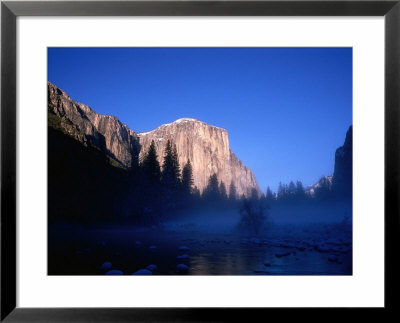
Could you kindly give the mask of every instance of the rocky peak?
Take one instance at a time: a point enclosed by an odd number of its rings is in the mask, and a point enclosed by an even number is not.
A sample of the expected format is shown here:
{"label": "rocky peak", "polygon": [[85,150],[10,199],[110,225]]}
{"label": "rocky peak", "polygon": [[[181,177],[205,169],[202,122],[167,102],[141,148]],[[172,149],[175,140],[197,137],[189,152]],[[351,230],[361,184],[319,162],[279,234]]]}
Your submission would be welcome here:
{"label": "rocky peak", "polygon": [[61,121],[61,127],[71,136],[85,144],[90,144],[98,148],[125,167],[129,167],[133,161],[144,156],[148,150],[152,140],[154,140],[159,161],[162,166],[165,146],[168,139],[177,146],[178,158],[181,168],[190,160],[193,168],[194,185],[202,192],[207,185],[209,177],[215,173],[228,190],[232,180],[235,185],[238,195],[250,196],[252,189],[261,192],[253,172],[242,163],[229,148],[229,139],[227,130],[214,126],[193,118],[182,118],[168,124],[164,124],[153,130],[148,132],[137,133],[119,121],[116,117],[99,114],[85,104],[74,102],[63,90],[48,82],[48,103],[49,121],[51,115],[57,116]]}
{"label": "rocky peak", "polygon": [[253,172],[244,165],[235,155],[230,149],[228,133],[226,129],[210,125],[204,122],[191,118],[182,118],[168,124],[165,124],[151,131],[138,134],[139,142],[142,147],[139,158],[143,158],[153,140],[154,140],[159,161],[161,165],[164,154],[165,145],[168,139],[177,146],[178,159],[182,168],[189,158],[193,168],[193,172],[194,182],[198,189],[202,192],[207,185],[209,177],[215,173],[228,189],[232,181],[233,181],[239,195],[249,196],[253,188],[260,192],[257,181]]}
{"label": "rocky peak", "polygon": [[317,191],[322,189],[325,190],[331,190],[332,186],[332,181],[333,175],[329,175],[331,176],[324,176],[316,183],[306,188],[305,191],[306,194],[311,196],[314,197]]}

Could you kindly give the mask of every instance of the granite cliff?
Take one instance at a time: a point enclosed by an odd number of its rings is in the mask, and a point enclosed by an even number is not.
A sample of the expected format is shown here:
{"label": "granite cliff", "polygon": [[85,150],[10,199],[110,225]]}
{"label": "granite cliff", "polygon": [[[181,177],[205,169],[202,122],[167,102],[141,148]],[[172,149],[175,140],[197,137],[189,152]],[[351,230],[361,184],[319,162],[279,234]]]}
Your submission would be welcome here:
{"label": "granite cliff", "polygon": [[118,163],[125,167],[129,167],[134,159],[137,159],[139,149],[137,136],[129,127],[121,123],[116,117],[105,115],[101,115],[97,113],[85,104],[74,102],[63,90],[48,82],[48,106],[49,120],[56,115],[59,119],[62,130],[81,142],[85,145],[89,144],[99,149]]}
{"label": "granite cliff", "polygon": [[209,177],[215,173],[220,181],[224,182],[225,185],[228,189],[232,180],[240,197],[243,193],[246,196],[250,195],[253,188],[260,192],[257,181],[253,172],[242,163],[229,148],[229,139],[227,130],[213,126],[198,120],[190,118],[183,118],[171,123],[163,125],[149,132],[141,133],[137,133],[141,147],[140,158],[147,150],[153,140],[156,146],[157,154],[161,164],[164,149],[166,141],[169,140],[177,145],[178,158],[180,165],[184,165],[189,158],[193,167],[193,172],[194,182],[198,189],[202,192],[207,185]]}
{"label": "granite cliff", "polygon": [[210,125],[195,119],[187,118],[180,119],[172,123],[163,125],[151,131],[143,133],[137,133],[119,121],[116,117],[98,114],[87,105],[73,101],[64,91],[48,82],[48,103],[49,123],[52,119],[57,118],[57,125],[64,132],[86,145],[96,147],[121,166],[128,168],[146,153],[153,139],[155,143],[158,157],[161,165],[166,141],[170,140],[177,148],[179,162],[182,168],[188,159],[191,161],[193,169],[194,185],[202,192],[206,186],[210,176],[215,172],[228,189],[232,181],[235,185],[238,195],[249,196],[253,188],[260,192],[254,173],[242,163],[229,148],[229,140],[227,130]]}

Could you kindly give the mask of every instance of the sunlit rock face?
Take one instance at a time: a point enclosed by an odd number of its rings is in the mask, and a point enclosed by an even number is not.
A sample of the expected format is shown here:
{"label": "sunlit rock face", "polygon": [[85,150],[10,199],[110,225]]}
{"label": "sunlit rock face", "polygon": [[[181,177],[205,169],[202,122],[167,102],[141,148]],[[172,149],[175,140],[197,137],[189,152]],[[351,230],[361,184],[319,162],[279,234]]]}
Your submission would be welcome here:
{"label": "sunlit rock face", "polygon": [[124,167],[130,167],[133,159],[142,158],[148,150],[152,140],[154,140],[160,165],[162,165],[166,141],[170,140],[177,148],[179,162],[182,169],[189,158],[193,169],[194,185],[202,192],[207,185],[210,176],[216,172],[219,181],[224,183],[228,192],[231,181],[235,184],[238,196],[251,194],[252,189],[256,189],[261,194],[257,181],[253,172],[242,163],[229,148],[229,140],[227,130],[207,124],[196,119],[184,118],[169,124],[162,125],[154,130],[144,133],[136,133],[123,124],[115,117],[99,114],[86,105],[74,102],[63,90],[48,82],[48,111],[61,119],[61,126],[65,132],[85,144],[90,144],[98,148],[117,161]]}
{"label": "sunlit rock face", "polygon": [[64,91],[52,84],[48,82],[48,105],[49,113],[53,113],[57,116],[61,118],[61,125],[63,129],[78,140],[85,144],[89,143],[103,151],[108,155],[119,162],[126,167],[130,166],[133,158],[137,158],[139,148],[138,145],[138,139],[134,131],[133,131],[119,121],[116,117],[98,114],[89,107],[81,103],[74,102]]}
{"label": "sunlit rock face", "polygon": [[305,191],[306,194],[311,196],[314,197],[316,192],[321,189],[325,189],[330,191],[332,188],[332,181],[333,175],[329,175],[331,176],[325,176],[323,177],[315,184],[307,187]]}
{"label": "sunlit rock face", "polygon": [[138,133],[140,145],[141,145],[140,158],[147,152],[152,140],[154,140],[158,157],[161,165],[167,139],[176,144],[179,162],[182,168],[189,158],[193,168],[194,185],[202,192],[207,185],[209,177],[213,174],[217,174],[218,180],[223,182],[228,190],[232,180],[235,185],[236,189],[239,196],[244,195],[249,196],[253,188],[260,192],[257,181],[252,171],[241,162],[229,148],[229,139],[227,130],[207,124],[198,120],[189,118],[183,118],[172,123],[163,125],[152,131],[144,133]]}

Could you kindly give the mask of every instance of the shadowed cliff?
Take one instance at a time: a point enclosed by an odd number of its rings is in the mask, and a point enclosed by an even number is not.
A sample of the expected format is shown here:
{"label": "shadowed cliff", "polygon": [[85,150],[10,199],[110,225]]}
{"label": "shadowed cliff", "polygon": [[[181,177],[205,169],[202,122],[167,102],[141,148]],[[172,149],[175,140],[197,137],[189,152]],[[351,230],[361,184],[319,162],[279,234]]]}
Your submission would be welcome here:
{"label": "shadowed cliff", "polygon": [[180,119],[172,123],[163,125],[152,131],[144,133],[137,133],[119,121],[116,117],[99,114],[86,105],[74,101],[62,90],[48,81],[48,105],[49,119],[54,115],[60,118],[60,128],[71,136],[85,145],[91,145],[102,151],[117,164],[124,168],[128,168],[138,163],[138,158],[142,158],[147,152],[152,140],[154,140],[158,157],[160,164],[164,155],[165,144],[169,139],[177,148],[179,163],[182,167],[189,159],[193,168],[194,185],[202,192],[207,184],[209,177],[215,173],[219,181],[224,183],[227,188],[232,182],[236,188],[238,196],[250,196],[253,188],[261,194],[256,178],[253,172],[243,164],[229,148],[229,140],[227,130],[207,124],[198,120],[188,118]]}

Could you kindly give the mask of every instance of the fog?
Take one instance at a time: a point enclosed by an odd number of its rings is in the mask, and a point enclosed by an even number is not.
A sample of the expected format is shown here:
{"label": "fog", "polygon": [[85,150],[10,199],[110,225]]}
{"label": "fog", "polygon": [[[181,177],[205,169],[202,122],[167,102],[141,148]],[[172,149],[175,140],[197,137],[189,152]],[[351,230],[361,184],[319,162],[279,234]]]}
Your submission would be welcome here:
{"label": "fog", "polygon": [[[345,222],[351,226],[352,210],[352,206],[350,202],[344,201],[338,201],[333,203],[317,203],[311,204],[307,203],[292,205],[289,204],[275,205],[265,211],[266,218],[263,227],[260,231],[260,236],[267,236],[274,230],[280,230],[282,226],[290,226],[302,228],[310,226],[323,225],[336,225]],[[252,233],[241,230],[238,226],[241,217],[239,207],[226,210],[204,209],[194,211],[190,210],[176,214],[164,223],[163,228],[169,230],[186,230],[215,233],[234,233],[240,235],[252,235]]]}
{"label": "fog", "polygon": [[168,216],[161,225],[153,227],[142,227],[126,225],[97,227],[70,227],[61,226],[49,228],[49,274],[76,275],[114,275],[118,274],[131,275],[176,275],[180,274],[201,275],[352,275],[352,236],[351,203],[337,203],[321,204],[275,205],[265,212],[266,217],[257,233],[240,226],[242,215],[238,208],[222,209],[204,208],[189,212],[189,210]]}

